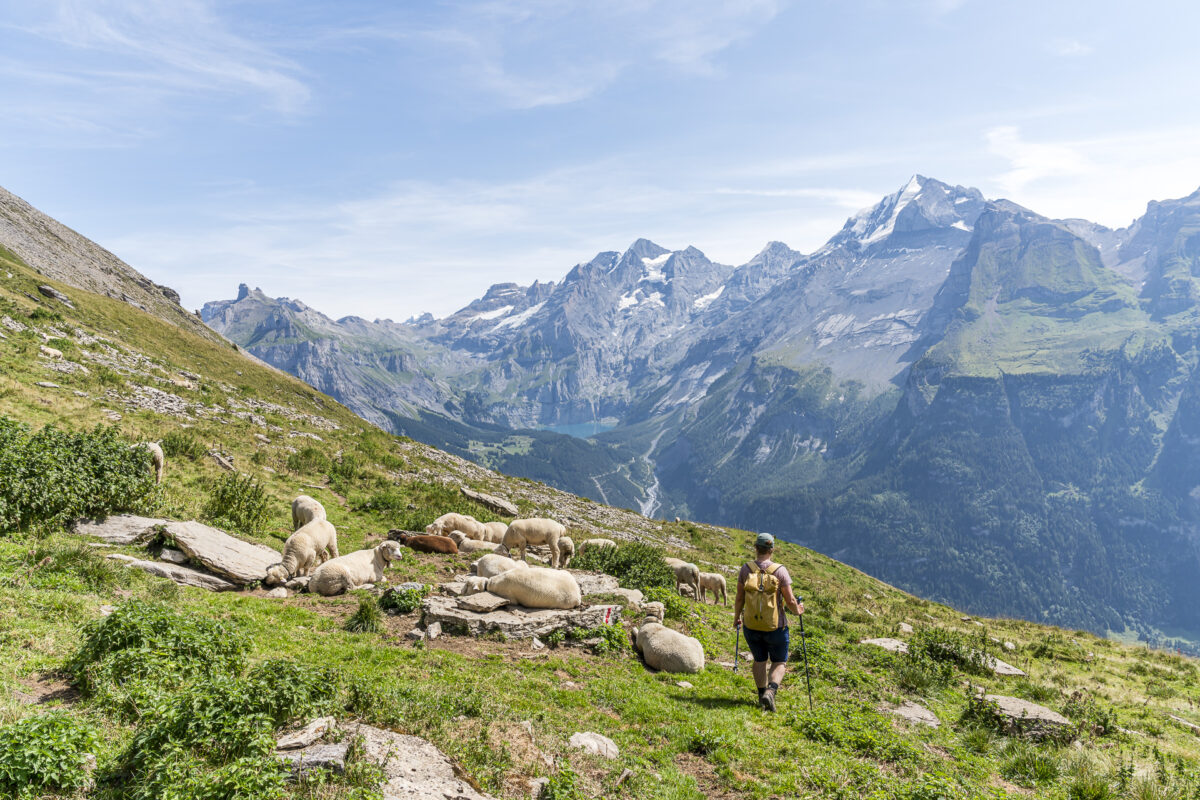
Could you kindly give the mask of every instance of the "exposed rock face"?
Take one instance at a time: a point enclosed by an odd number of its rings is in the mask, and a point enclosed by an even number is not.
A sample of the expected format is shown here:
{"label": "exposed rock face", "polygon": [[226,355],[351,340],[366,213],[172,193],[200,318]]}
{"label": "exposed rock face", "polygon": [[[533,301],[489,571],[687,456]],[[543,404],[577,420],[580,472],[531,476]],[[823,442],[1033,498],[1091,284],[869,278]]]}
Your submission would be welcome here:
{"label": "exposed rock face", "polygon": [[364,759],[379,766],[384,771],[385,781],[381,787],[384,800],[429,800],[433,798],[452,800],[494,800],[491,796],[480,793],[458,777],[450,760],[430,742],[417,737],[400,734],[359,723],[345,723],[340,725],[350,737],[362,736]]}
{"label": "exposed rock face", "polygon": [[166,527],[166,533],[193,562],[203,565],[213,572],[241,585],[264,579],[267,568],[279,562],[282,555],[277,551],[238,539],[224,532],[198,522],[171,522]]}
{"label": "exposed rock face", "polygon": [[940,721],[934,713],[927,708],[911,701],[906,701],[899,706],[886,704],[880,709],[886,713],[891,714],[912,723],[924,725],[934,728],[940,727]]}
{"label": "exposed rock face", "polygon": [[124,562],[130,567],[136,568],[151,574],[171,580],[180,585],[205,589],[211,591],[229,591],[239,589],[239,585],[207,572],[166,562],[137,559],[121,554],[110,554],[108,558]]}
{"label": "exposed rock face", "polygon": [[109,516],[103,520],[77,520],[71,531],[76,534],[96,537],[112,544],[126,545],[147,543],[155,534],[154,527],[169,525],[169,520],[125,514]]}
{"label": "exposed rock face", "polygon": [[437,621],[446,632],[479,636],[492,631],[499,631],[509,638],[520,639],[543,637],[556,630],[573,627],[592,628],[611,623],[619,618],[620,610],[618,606],[602,605],[571,609],[529,609],[511,605],[489,613],[479,613],[460,607],[459,603],[468,598],[458,598],[434,596],[423,601],[423,621],[426,626]]}
{"label": "exposed rock face", "polygon": [[1001,722],[1009,733],[1034,738],[1057,737],[1073,728],[1072,723],[1060,714],[1044,706],[1018,698],[1007,696],[987,694],[985,700],[994,704]]}
{"label": "exposed rock face", "polygon": [[477,502],[496,513],[512,517],[516,517],[520,515],[518,507],[509,501],[491,494],[475,491],[464,486],[459,489],[464,496]]}
{"label": "exposed rock face", "polygon": [[873,638],[861,640],[860,644],[877,646],[892,652],[903,654],[908,652],[908,644],[902,641],[892,638]]}

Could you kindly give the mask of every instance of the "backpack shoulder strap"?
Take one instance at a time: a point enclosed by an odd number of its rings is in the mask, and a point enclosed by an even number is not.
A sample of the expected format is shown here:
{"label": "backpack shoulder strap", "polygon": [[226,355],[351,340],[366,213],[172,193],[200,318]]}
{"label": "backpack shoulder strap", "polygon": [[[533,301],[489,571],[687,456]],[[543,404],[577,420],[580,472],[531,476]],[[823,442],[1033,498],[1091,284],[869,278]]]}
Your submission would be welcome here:
{"label": "backpack shoulder strap", "polygon": [[778,563],[772,563],[769,567],[762,571],[769,575],[774,575],[775,573],[782,565]]}
{"label": "backpack shoulder strap", "polygon": [[751,561],[745,563],[751,575],[758,573],[762,571],[755,562]]}

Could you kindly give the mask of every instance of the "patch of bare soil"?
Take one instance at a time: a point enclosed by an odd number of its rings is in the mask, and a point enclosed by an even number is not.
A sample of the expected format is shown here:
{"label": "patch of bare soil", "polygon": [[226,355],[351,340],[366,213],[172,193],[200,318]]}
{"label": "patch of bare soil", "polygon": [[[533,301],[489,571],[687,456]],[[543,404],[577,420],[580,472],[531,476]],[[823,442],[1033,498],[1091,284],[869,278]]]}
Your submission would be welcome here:
{"label": "patch of bare soil", "polygon": [[43,705],[57,702],[68,705],[73,704],[81,699],[80,692],[64,680],[63,676],[55,673],[39,673],[19,681],[26,688],[29,692],[16,692],[16,699],[29,704]]}
{"label": "patch of bare soil", "polygon": [[735,798],[739,795],[730,792],[722,783],[716,773],[715,767],[705,759],[694,754],[685,752],[675,756],[675,764],[683,773],[692,777],[703,795],[711,800],[718,798]]}

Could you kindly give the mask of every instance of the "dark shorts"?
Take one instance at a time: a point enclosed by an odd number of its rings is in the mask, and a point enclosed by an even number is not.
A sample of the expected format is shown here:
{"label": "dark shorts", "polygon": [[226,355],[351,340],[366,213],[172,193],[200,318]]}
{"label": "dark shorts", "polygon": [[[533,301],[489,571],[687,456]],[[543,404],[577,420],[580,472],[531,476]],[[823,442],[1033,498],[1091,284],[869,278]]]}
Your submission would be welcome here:
{"label": "dark shorts", "polygon": [[768,660],[775,663],[782,663],[788,661],[789,645],[789,628],[785,627],[766,632],[752,630],[743,626],[743,634],[755,662],[764,662]]}

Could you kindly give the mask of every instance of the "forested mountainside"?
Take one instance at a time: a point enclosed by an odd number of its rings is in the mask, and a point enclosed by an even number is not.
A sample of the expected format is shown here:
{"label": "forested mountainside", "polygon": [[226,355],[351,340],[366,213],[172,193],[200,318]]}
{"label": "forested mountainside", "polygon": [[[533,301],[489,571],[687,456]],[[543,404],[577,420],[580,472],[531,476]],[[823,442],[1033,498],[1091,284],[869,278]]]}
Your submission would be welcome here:
{"label": "forested mountainside", "polygon": [[[854,217],[823,247],[807,256],[774,242],[741,268],[714,264],[693,248],[674,253],[645,240],[575,267],[559,284],[499,285],[451,317],[407,321],[329,320],[300,304],[245,291],[239,300],[207,304],[204,319],[264,359],[313,381],[367,414],[388,415],[387,425],[480,460],[497,449],[473,427],[597,422],[604,429],[568,484],[543,465],[560,441],[503,467],[656,513],[775,531],[913,590],[986,613],[1006,613],[1184,643],[1200,640],[1200,539],[1196,526],[1197,457],[1193,445],[1200,227],[1200,195],[1149,204],[1146,214],[1126,229],[1112,230],[1081,220],[1050,220],[1006,201],[987,201],[978,191],[917,176],[894,194]],[[395,403],[351,381],[337,387],[318,382],[356,360],[314,357],[297,370],[291,352],[352,346],[403,352],[403,368],[371,367]],[[599,481],[618,474],[622,491],[591,491],[587,470]],[[447,437],[447,417],[468,426]]]}
{"label": "forested mountainside", "polygon": [[[760,710],[727,607],[678,596],[662,556],[677,556],[727,576],[750,555],[751,532],[688,522],[661,522],[503,474],[371,426],[334,400],[210,334],[167,322],[125,301],[40,274],[8,249],[0,251],[0,625],[0,797],[385,800],[445,794],[466,798],[697,800],[702,798],[869,797],[884,800],[1153,797],[1186,800],[1200,791],[1195,659],[1021,620],[976,618],[909,594],[818,553],[784,541],[777,550],[806,600],[804,626],[793,625],[791,664],[773,715]],[[621,594],[588,594],[583,602],[613,609],[611,620],[592,629],[560,628],[540,639],[473,636],[448,626],[436,638],[422,605],[453,600],[439,586],[468,571],[473,556],[407,552],[389,564],[380,586],[334,597],[267,589],[254,580],[219,591],[181,586],[156,574],[178,574],[174,520],[203,519],[276,556],[293,529],[290,500],[302,492],[323,503],[343,554],[374,545],[392,528],[419,529],[446,510],[511,521],[460,492],[459,486],[500,495],[525,515],[554,516],[577,538],[612,537],[619,547],[581,555],[573,565],[620,575]],[[666,627],[694,638],[706,661],[699,673],[681,675],[649,669],[628,645],[632,628],[643,624],[635,590],[664,604]],[[101,526],[69,527],[76,516],[134,512],[148,540],[103,541],[86,534]],[[163,481],[156,486],[147,451],[130,444],[161,439],[166,458]],[[932,437],[913,421],[890,446],[915,451]],[[1177,491],[1192,478],[1173,468],[1161,491]],[[1185,446],[1191,431],[1170,432],[1163,454]],[[828,375],[818,376],[797,402],[829,390]],[[403,760],[381,748],[404,745]],[[287,752],[297,738],[314,744]]]}

